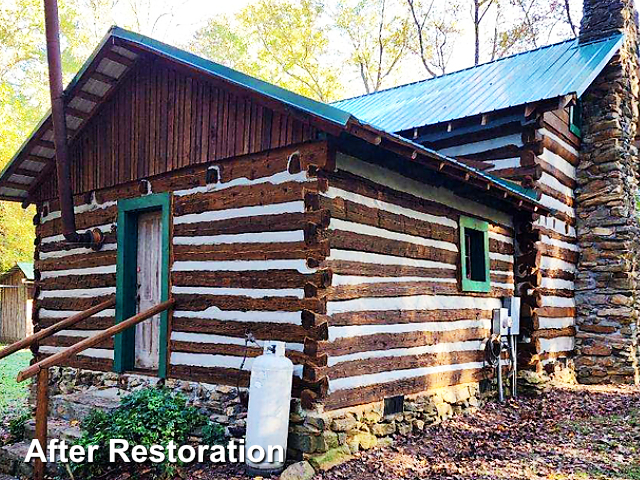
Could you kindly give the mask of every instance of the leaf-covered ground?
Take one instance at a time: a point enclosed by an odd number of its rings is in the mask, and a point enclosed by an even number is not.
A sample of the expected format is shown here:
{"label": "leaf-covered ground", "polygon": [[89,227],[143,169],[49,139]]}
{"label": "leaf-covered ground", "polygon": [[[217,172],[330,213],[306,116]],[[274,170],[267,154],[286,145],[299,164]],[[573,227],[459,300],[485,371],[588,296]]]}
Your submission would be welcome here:
{"label": "leaf-covered ground", "polygon": [[[505,480],[509,479],[588,480],[593,479],[640,480],[640,388],[627,386],[581,386],[555,389],[536,398],[523,398],[503,404],[489,403],[474,414],[448,420],[441,425],[426,429],[424,433],[407,438],[397,438],[394,447],[361,453],[353,460],[315,478],[314,480],[423,479],[453,479],[460,480],[483,479]],[[191,478],[215,480],[245,479],[239,466],[193,467]]]}

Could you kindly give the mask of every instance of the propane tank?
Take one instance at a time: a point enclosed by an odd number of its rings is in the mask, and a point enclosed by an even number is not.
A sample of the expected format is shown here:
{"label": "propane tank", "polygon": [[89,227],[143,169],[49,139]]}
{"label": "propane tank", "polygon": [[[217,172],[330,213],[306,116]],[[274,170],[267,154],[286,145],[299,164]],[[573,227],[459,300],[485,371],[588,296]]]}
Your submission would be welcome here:
{"label": "propane tank", "polygon": [[[251,369],[245,452],[245,459],[247,470],[252,475],[269,475],[273,473],[279,473],[284,467],[287,442],[293,370],[293,364],[285,355],[285,342],[265,342],[263,354],[254,360]],[[271,447],[282,446],[282,458],[276,453],[271,463],[266,456],[261,462],[254,462],[249,459],[250,450],[252,446],[260,446],[267,455]]]}

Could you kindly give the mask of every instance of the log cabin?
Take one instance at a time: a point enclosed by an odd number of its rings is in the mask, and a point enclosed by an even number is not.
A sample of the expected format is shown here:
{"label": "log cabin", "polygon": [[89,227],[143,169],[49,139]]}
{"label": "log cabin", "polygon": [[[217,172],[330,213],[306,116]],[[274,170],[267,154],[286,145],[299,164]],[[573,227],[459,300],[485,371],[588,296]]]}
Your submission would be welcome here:
{"label": "log cabin", "polygon": [[98,245],[67,240],[59,189],[52,120],[46,116],[0,176],[0,197],[37,206],[34,322],[36,329],[45,329],[66,318],[114,299],[116,304],[41,341],[33,353],[43,359],[173,297],[174,308],[63,361],[61,367],[246,387],[252,358],[261,352],[245,338],[284,341],[295,367],[294,396],[332,410],[450,385],[474,383],[487,376],[481,342],[489,336],[491,315],[505,297],[514,296],[515,232],[526,232],[535,215],[547,212],[533,191],[436,152],[416,142],[372,126],[341,109],[310,100],[144,36],[114,27],[64,92],[70,178],[76,227],[101,240]]}
{"label": "log cabin", "polygon": [[376,436],[424,427],[424,423],[477,403],[478,384],[491,376],[484,361],[483,342],[490,334],[492,312],[513,294],[522,296],[522,366],[557,369],[577,354],[578,377],[584,381],[628,381],[637,375],[635,297],[636,224],[633,180],[637,110],[629,107],[637,92],[636,19],[627,0],[586,1],[582,37],[437,78],[327,105],[300,96],[144,36],[114,26],[64,92],[64,117],[69,147],[70,210],[83,239],[100,239],[92,244],[69,242],[54,134],[55,121],[46,115],[0,176],[0,198],[37,206],[34,328],[41,329],[97,305],[110,304],[95,315],[40,342],[33,352],[41,360],[172,297],[172,308],[65,361],[61,367],[125,378],[137,376],[194,384],[247,387],[251,359],[261,351],[246,339],[284,341],[295,365],[293,394],[303,405],[292,420],[291,448],[308,454],[372,443],[360,420],[378,425]]}

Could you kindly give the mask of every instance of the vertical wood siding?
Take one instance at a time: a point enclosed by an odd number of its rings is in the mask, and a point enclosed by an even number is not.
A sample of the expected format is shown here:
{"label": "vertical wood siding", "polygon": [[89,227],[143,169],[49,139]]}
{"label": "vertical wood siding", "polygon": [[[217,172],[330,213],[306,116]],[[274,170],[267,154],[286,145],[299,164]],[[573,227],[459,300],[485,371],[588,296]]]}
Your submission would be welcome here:
{"label": "vertical wood siding", "polygon": [[[514,248],[512,219],[505,214],[457,196],[442,188],[430,187],[386,169],[338,154],[337,172],[328,176],[329,188],[323,195],[323,205],[332,212],[329,226],[330,254],[323,264],[333,271],[332,286],[327,289],[328,341],[319,343],[318,353],[328,355],[328,366],[321,371],[328,376],[329,393],[326,404],[329,409],[370,402],[394,395],[416,393],[430,388],[476,380],[484,375],[481,342],[490,335],[492,310],[501,306],[501,297],[514,295]],[[462,292],[459,286],[459,219],[462,214],[489,221],[491,291],[487,293]]]}
{"label": "vertical wood siding", "polygon": [[[315,128],[293,117],[275,111],[252,99],[231,92],[208,80],[193,77],[179,69],[160,60],[143,60],[122,82],[113,96],[90,121],[70,146],[73,187],[75,194],[109,187],[188,166],[272,149],[317,138]],[[39,188],[37,197],[40,201],[55,198],[57,189],[55,174]]]}
{"label": "vertical wood siding", "polygon": [[23,283],[24,276],[19,270],[7,276],[0,282],[8,287],[0,287],[0,343],[12,343],[33,334],[32,313],[32,306],[30,290],[31,286]]}

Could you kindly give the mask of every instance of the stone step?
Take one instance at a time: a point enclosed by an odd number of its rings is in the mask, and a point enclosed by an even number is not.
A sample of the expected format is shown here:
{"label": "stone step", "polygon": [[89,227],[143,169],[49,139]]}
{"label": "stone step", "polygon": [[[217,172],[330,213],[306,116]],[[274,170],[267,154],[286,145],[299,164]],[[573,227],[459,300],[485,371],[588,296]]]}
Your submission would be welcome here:
{"label": "stone step", "polygon": [[[49,418],[47,425],[47,437],[49,440],[54,439],[63,440],[70,444],[80,437],[82,433],[80,427],[79,422],[75,421],[71,422],[57,418]],[[25,423],[25,440],[29,441],[35,438],[35,420],[31,420]]]}
{"label": "stone step", "polygon": [[110,411],[116,408],[119,404],[121,398],[129,392],[116,388],[107,388],[105,389],[94,389],[73,394],[62,394],[54,396],[50,399],[49,412],[51,418],[81,422],[92,410],[97,409],[106,411]]}
{"label": "stone step", "polygon": [[[30,441],[26,441],[0,447],[0,480],[4,479],[2,474],[28,478],[33,478],[33,461],[28,463],[24,462],[29,449]],[[55,477],[60,476],[65,471],[59,471],[59,466],[63,466],[58,462],[46,463],[46,471],[50,477]]]}

